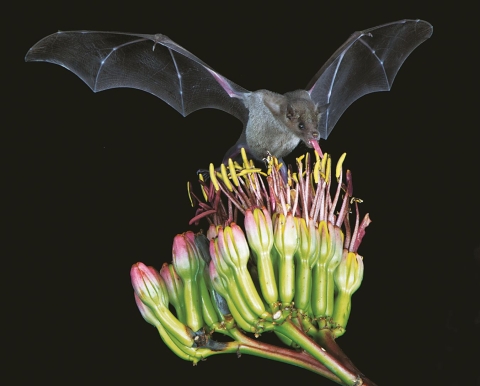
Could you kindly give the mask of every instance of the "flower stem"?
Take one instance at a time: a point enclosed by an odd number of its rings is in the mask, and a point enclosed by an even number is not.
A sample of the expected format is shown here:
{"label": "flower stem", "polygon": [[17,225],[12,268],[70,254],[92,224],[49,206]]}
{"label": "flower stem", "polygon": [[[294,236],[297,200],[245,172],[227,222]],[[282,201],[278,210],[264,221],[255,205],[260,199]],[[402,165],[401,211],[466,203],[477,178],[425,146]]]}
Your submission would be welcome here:
{"label": "flower stem", "polygon": [[296,343],[326,367],[342,381],[344,385],[353,386],[362,385],[361,373],[352,370],[347,367],[335,357],[327,352],[327,351],[316,343],[293,324],[291,321],[287,320],[281,325],[275,326],[275,330],[286,336]]}
{"label": "flower stem", "polygon": [[222,333],[235,339],[235,342],[229,342],[226,349],[222,352],[235,352],[238,354],[248,354],[289,364],[311,371],[339,384],[343,384],[341,380],[323,365],[310,355],[304,351],[298,351],[284,348],[274,345],[269,344],[256,340],[250,338],[244,334],[237,328],[226,330],[216,330],[216,332]]}
{"label": "flower stem", "polygon": [[334,334],[330,329],[321,329],[317,334],[315,338],[318,343],[327,350],[330,354],[334,356],[343,363],[345,367],[349,368],[351,371],[356,372],[361,375],[363,381],[363,385],[367,386],[376,386],[376,384],[364,376],[347,356],[336,342]]}

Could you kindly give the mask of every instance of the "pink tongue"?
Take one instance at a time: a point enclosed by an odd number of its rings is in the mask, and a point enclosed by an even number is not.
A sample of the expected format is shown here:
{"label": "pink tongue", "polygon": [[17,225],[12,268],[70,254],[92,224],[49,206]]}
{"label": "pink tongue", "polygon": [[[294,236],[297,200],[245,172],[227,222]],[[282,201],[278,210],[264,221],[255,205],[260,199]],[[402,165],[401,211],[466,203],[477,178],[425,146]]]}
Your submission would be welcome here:
{"label": "pink tongue", "polygon": [[321,159],[322,157],[323,159],[323,153],[319,146],[318,142],[314,140],[310,140],[309,142],[312,146],[317,152]]}

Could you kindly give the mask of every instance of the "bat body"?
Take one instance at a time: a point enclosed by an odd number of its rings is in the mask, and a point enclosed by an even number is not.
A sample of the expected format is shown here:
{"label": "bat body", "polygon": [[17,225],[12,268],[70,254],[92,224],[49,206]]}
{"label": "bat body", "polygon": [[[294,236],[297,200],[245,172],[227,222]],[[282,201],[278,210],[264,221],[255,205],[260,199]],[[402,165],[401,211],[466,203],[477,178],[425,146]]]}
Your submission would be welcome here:
{"label": "bat body", "polygon": [[342,114],[355,100],[368,93],[389,90],[400,67],[411,52],[432,34],[432,25],[422,20],[401,20],[355,33],[338,49],[315,75],[304,90],[293,91],[282,95],[266,90],[248,91],[219,74],[194,55],[162,34],[152,35],[86,31],[59,32],[48,36],[36,43],[27,53],[25,61],[44,61],[58,64],[75,73],[95,92],[111,88],[128,87],[147,91],[160,98],[185,116],[194,111],[204,108],[217,108],[235,116],[243,123],[244,128],[236,144],[227,152],[224,161],[237,156],[242,146],[256,159],[262,159],[270,153],[280,159],[288,154],[301,142],[320,151],[318,144],[320,138],[326,139]]}

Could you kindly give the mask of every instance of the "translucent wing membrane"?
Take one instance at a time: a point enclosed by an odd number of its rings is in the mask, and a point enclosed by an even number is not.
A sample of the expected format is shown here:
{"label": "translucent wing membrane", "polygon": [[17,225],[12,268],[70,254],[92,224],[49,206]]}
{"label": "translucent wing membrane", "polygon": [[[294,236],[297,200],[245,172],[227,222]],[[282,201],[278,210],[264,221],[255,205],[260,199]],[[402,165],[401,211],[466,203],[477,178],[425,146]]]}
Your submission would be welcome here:
{"label": "translucent wing membrane", "polygon": [[45,61],[63,66],[77,75],[95,92],[113,88],[128,87],[146,91],[162,99],[184,116],[203,108],[217,108],[235,116],[245,124],[248,118],[248,112],[240,99],[242,94],[248,91],[216,73],[212,74],[213,70],[201,60],[163,35],[130,34],[114,32],[73,31],[71,32],[60,32],[47,36],[31,48],[26,56],[26,61]]}
{"label": "translucent wing membrane", "polygon": [[431,36],[433,29],[429,23],[419,20],[402,20],[354,33],[330,58],[315,75],[306,88],[314,102],[325,108],[319,127],[321,137],[326,139],[345,110],[356,100],[366,94],[379,91],[386,91],[390,90],[396,75],[405,60],[416,47]]}

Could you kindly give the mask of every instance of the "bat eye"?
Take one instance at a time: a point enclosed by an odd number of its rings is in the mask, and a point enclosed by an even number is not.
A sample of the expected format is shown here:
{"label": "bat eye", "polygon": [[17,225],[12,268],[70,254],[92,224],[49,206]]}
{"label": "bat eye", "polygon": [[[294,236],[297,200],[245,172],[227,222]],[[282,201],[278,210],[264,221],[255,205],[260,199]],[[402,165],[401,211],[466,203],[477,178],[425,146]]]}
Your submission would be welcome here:
{"label": "bat eye", "polygon": [[300,130],[304,130],[305,128],[304,124],[303,123],[299,123],[298,126],[298,127]]}

